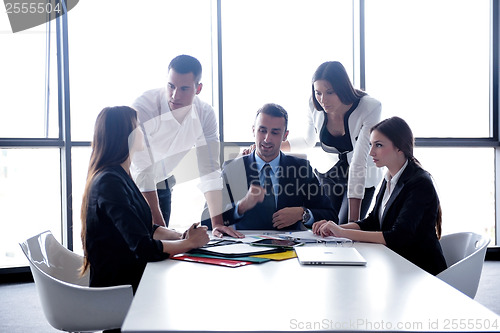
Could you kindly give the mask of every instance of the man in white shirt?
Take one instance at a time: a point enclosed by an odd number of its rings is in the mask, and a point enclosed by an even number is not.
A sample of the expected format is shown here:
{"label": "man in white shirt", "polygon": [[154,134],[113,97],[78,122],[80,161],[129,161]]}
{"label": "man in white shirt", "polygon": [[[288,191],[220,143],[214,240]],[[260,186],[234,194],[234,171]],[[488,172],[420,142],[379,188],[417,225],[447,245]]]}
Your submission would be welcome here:
{"label": "man in white shirt", "polygon": [[[134,102],[133,107],[137,110],[139,122],[145,137],[146,149],[140,152],[135,153],[132,160],[131,173],[133,178],[149,204],[151,208],[154,224],[168,226],[171,207],[170,192],[173,185],[173,170],[180,165],[183,180],[201,178],[199,187],[205,195],[213,222],[222,221],[220,210],[220,191],[222,187],[219,159],[219,135],[216,117],[212,106],[200,100],[198,96],[202,89],[201,77],[202,71],[201,64],[196,58],[186,55],[179,55],[170,62],[168,69],[168,81],[166,87],[151,90],[147,91]],[[196,157],[188,153],[196,148]]]}

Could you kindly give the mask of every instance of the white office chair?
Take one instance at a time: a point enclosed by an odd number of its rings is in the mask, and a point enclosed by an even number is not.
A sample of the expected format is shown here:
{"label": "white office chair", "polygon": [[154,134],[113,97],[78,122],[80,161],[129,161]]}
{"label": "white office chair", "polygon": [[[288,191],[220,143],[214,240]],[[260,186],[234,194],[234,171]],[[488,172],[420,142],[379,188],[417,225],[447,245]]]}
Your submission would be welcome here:
{"label": "white office chair", "polygon": [[475,297],[478,287],[487,248],[490,241],[488,237],[483,236],[470,232],[462,232],[442,236],[440,242],[448,268],[437,275],[437,277],[446,282],[471,298]]}
{"label": "white office chair", "polygon": [[83,258],[62,246],[54,237],[50,231],[46,231],[19,244],[28,259],[30,267],[45,316],[51,326],[59,330],[73,332],[90,332],[108,329],[120,328],[125,318],[133,298],[132,286],[128,285],[98,288],[88,287],[89,280],[88,273],[82,277],[79,270],[82,266]]}

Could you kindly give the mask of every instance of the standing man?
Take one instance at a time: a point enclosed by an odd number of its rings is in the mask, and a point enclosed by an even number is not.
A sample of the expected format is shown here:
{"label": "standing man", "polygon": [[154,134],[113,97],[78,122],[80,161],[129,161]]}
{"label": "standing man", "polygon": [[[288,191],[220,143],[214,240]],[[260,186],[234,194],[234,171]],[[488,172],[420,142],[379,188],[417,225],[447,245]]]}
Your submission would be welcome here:
{"label": "standing man", "polygon": [[[203,86],[200,82],[202,74],[201,63],[194,57],[187,55],[179,55],[172,60],[168,67],[168,75],[167,86],[147,91],[134,102],[133,107],[137,110],[139,122],[145,138],[146,149],[135,154],[132,161],[131,174],[149,204],[153,217],[153,223],[162,226],[168,226],[171,212],[171,191],[175,181],[173,171],[179,164],[184,178],[191,179],[200,178],[201,182],[199,186],[206,198],[213,223],[222,222],[220,212],[215,209],[221,206],[220,200],[222,185],[222,180],[220,176],[219,153],[219,139],[218,126],[213,108],[208,104],[200,100],[197,95],[201,92]],[[187,154],[196,148],[196,160]]]}
{"label": "standing man", "polygon": [[328,197],[323,194],[317,178],[307,160],[283,154],[281,150],[281,145],[286,139],[288,135],[288,114],[281,106],[274,104],[266,104],[258,110],[253,128],[255,139],[255,152],[237,159],[223,166],[223,176],[225,183],[224,201],[230,203],[228,210],[224,212],[223,223],[212,220],[213,234],[217,237],[227,234],[234,237],[244,237],[238,230],[252,229],[257,230],[301,230],[312,226],[313,222],[325,219],[334,221],[338,221],[337,213]]}

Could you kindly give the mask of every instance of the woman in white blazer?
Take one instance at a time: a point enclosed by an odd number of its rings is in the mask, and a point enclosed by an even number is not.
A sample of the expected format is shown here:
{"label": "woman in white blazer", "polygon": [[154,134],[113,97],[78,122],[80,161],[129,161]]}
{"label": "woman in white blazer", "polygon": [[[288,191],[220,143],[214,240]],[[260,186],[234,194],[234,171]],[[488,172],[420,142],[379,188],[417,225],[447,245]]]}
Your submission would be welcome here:
{"label": "woman in white blazer", "polygon": [[380,121],[381,113],[381,103],[364,92],[354,88],[343,65],[339,62],[325,62],[319,66],[313,76],[312,85],[312,96],[309,103],[307,130],[305,137],[289,139],[290,151],[312,147],[319,141],[322,149],[321,156],[315,160],[311,155],[311,163],[315,167],[321,184],[339,213],[340,224],[358,220],[365,217],[370,205],[375,191],[375,187],[381,179],[381,174],[368,155],[370,149],[369,138],[371,128]]}

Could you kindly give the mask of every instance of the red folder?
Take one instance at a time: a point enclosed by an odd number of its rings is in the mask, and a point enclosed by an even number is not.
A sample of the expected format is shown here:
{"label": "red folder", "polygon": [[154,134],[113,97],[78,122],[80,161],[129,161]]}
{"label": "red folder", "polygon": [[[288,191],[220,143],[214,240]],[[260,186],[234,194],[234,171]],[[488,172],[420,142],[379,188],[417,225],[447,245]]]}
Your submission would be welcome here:
{"label": "red folder", "polygon": [[204,257],[198,257],[181,254],[171,257],[171,259],[202,263],[210,264],[228,267],[239,267],[248,265],[253,263],[252,262],[235,260],[227,259],[212,258]]}

